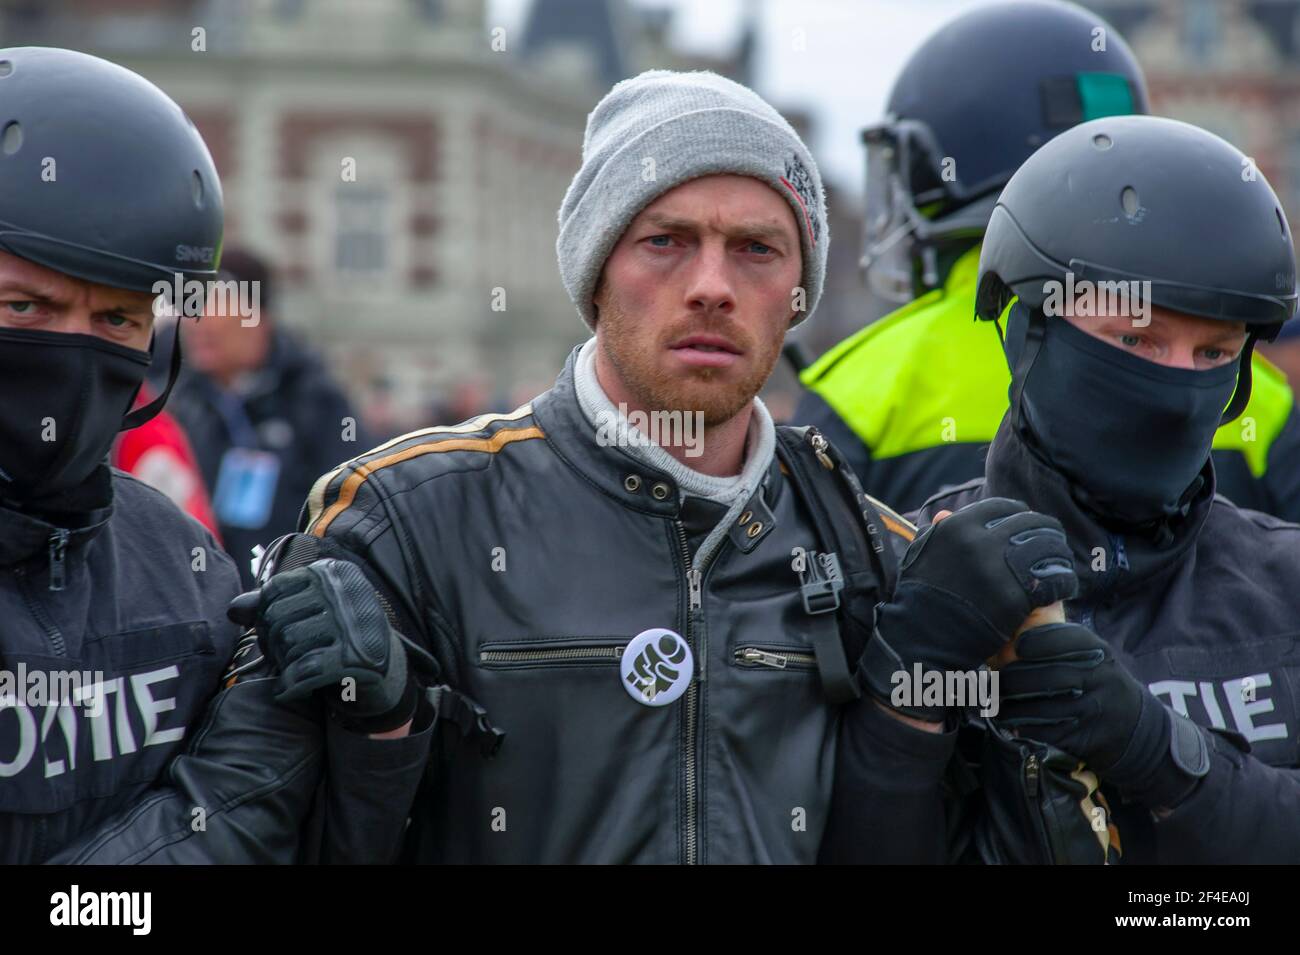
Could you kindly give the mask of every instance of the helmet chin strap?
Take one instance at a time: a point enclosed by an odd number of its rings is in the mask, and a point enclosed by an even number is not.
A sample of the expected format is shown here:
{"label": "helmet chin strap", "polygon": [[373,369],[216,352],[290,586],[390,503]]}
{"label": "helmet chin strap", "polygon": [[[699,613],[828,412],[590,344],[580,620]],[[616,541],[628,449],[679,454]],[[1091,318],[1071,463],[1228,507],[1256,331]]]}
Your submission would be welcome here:
{"label": "helmet chin strap", "polygon": [[[1036,310],[1018,303],[1014,307],[1025,308],[1028,313],[1026,317],[1027,328],[1024,343],[1015,367],[1012,371],[1013,389],[1009,399],[1013,424],[1018,427],[1024,419],[1022,415],[1022,396],[1027,377],[1042,344],[1045,332],[1044,319]],[[1002,329],[995,323],[1001,336]],[[1008,320],[1008,332],[1011,327]]]}
{"label": "helmet chin strap", "polygon": [[[156,416],[163,408],[178,378],[182,357],[180,325],[182,319],[178,317],[175,323],[171,356],[167,383],[161,394],[148,404],[130,411],[123,419],[120,431],[130,430],[144,424]],[[153,354],[157,339],[156,334],[149,348]]]}
{"label": "helmet chin strap", "polygon": [[1239,369],[1237,386],[1232,398],[1221,419],[1220,424],[1225,424],[1234,420],[1243,412],[1250,399],[1252,387],[1252,355],[1257,340],[1256,333],[1252,331],[1247,334],[1247,339],[1239,359]]}

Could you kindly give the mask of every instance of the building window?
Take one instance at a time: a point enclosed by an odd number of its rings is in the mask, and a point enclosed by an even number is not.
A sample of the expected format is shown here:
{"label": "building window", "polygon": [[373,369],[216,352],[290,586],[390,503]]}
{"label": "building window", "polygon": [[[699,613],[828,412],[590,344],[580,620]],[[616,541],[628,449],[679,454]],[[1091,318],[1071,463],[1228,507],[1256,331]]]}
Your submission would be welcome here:
{"label": "building window", "polygon": [[1219,33],[1218,12],[1216,8],[1216,0],[1188,0],[1185,8],[1184,31],[1184,45],[1195,59],[1203,62],[1211,58],[1218,43]]}
{"label": "building window", "polygon": [[340,272],[356,276],[381,274],[388,270],[388,237],[393,227],[390,215],[390,195],[385,188],[350,183],[338,186],[335,193],[336,225],[334,253],[334,267]]}

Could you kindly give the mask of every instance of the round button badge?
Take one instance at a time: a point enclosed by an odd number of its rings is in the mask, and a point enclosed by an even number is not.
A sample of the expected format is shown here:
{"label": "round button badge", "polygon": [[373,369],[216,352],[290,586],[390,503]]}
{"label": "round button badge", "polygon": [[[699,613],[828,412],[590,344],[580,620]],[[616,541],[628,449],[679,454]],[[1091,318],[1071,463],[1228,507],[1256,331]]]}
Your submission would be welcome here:
{"label": "round button badge", "polygon": [[654,628],[641,632],[623,650],[620,669],[624,687],[634,700],[645,705],[655,707],[667,705],[681,697],[693,678],[693,656],[687,643],[677,632],[664,628]]}

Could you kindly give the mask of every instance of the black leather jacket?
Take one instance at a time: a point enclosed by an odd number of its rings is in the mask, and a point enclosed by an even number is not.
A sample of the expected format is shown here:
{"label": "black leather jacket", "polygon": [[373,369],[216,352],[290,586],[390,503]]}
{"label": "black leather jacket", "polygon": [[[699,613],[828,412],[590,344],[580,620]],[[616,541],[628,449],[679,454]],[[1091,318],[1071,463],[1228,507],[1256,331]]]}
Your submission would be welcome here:
{"label": "black leather jacket", "polygon": [[[828,824],[841,758],[855,759],[852,809],[873,813],[872,795],[888,790],[891,809],[909,774],[919,788],[934,796],[951,740],[927,737],[860,702],[845,709],[827,703],[811,650],[820,633],[837,633],[836,615],[806,613],[793,564],[796,549],[818,549],[808,513],[775,457],[764,481],[713,554],[696,550],[709,527],[667,474],[655,473],[617,447],[599,446],[574,394],[574,351],[553,389],[516,411],[402,436],[321,478],[310,499],[305,527],[351,550],[382,582],[440,667],[443,680],[479,703],[506,738],[495,758],[485,758],[471,740],[438,747],[414,810],[405,858],[423,862],[807,862],[816,861]],[[643,706],[623,687],[621,648],[650,628],[668,628],[685,638],[694,654],[695,672],[683,696],[666,706]],[[932,858],[935,847],[894,815],[896,847],[881,854]],[[911,528],[890,512],[885,521],[892,535],[910,539]],[[854,721],[852,744],[839,751],[841,724]]]}
{"label": "black leather jacket", "polygon": [[[437,661],[435,679],[460,695],[434,690],[438,722],[427,708],[406,740],[362,741],[307,713],[271,705],[271,677],[247,673],[217,698],[190,752],[174,761],[166,787],[66,858],[77,861],[385,861],[404,841],[404,859],[423,862],[719,862],[944,861],[942,778],[956,734],[930,735],[894,720],[868,699],[833,706],[822,689],[813,647],[821,637],[841,640],[836,613],[808,614],[794,565],[795,551],[820,548],[806,508],[776,458],[738,523],[711,555],[697,550],[718,518],[696,500],[683,506],[673,482],[614,447],[600,447],[573,394],[573,356],[553,389],[515,412],[402,436],[320,478],[309,501],[303,527],[357,559],[391,605],[392,618]],[[624,688],[619,654],[634,636],[660,626],[686,638],[696,661],[686,693],[668,706],[644,706]],[[883,508],[878,538],[889,561],[913,534],[910,524]],[[850,564],[843,573],[876,602],[874,570]],[[489,725],[507,734],[495,757],[484,754]],[[295,850],[296,823],[310,813],[309,838]],[[206,832],[192,831],[194,806],[206,806]],[[329,783],[316,786],[324,759]]]}

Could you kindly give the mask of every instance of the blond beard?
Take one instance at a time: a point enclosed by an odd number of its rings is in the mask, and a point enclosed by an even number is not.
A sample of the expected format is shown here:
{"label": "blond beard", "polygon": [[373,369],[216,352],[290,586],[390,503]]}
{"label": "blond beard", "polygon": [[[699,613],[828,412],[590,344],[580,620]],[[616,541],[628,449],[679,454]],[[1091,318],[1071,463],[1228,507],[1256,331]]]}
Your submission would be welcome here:
{"label": "blond beard", "polygon": [[[710,368],[691,369],[686,380],[670,383],[658,378],[653,358],[646,358],[647,348],[638,344],[631,330],[639,320],[624,312],[615,298],[611,295],[600,311],[598,320],[602,333],[604,351],[625,386],[639,404],[647,410],[702,412],[704,427],[711,428],[729,421],[749,405],[765,384],[779,358],[782,339],[770,345],[741,333],[734,323],[706,321],[690,331],[722,334],[741,345],[748,356],[758,353],[758,360],[743,378],[733,383],[718,383],[719,370]],[[661,342],[655,341],[651,353],[658,356]]]}

